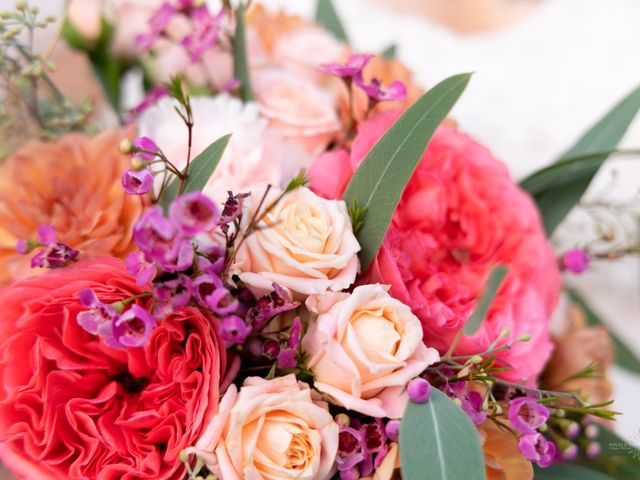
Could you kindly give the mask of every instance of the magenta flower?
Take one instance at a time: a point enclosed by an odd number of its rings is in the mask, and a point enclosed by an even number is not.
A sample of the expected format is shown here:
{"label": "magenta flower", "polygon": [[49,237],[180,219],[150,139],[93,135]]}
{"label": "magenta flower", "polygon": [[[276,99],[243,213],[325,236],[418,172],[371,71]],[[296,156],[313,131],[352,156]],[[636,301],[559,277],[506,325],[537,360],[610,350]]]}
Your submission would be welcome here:
{"label": "magenta flower", "polygon": [[363,78],[359,77],[356,81],[357,86],[363,90],[369,97],[371,99],[377,102],[382,101],[393,101],[406,99],[407,95],[407,91],[403,82],[399,81],[395,81],[387,86],[383,86],[380,80],[374,77],[368,85]]}
{"label": "magenta flower", "polygon": [[295,368],[297,365],[296,357],[301,337],[302,326],[300,317],[298,315],[294,320],[290,330],[288,342],[286,347],[281,349],[278,355],[278,367],[283,368]]}
{"label": "magenta flower", "polygon": [[113,335],[116,341],[123,347],[142,347],[146,345],[152,331],[157,325],[155,318],[145,309],[137,304],[133,304],[130,309],[124,312],[120,317],[115,319],[113,323]]}
{"label": "magenta flower", "polygon": [[194,192],[177,197],[171,206],[169,216],[171,220],[185,236],[192,237],[200,233],[212,230],[217,224],[220,218],[218,209],[214,202],[205,195],[200,192]]}
{"label": "magenta flower", "polygon": [[548,409],[544,406],[538,403],[534,398],[526,397],[518,397],[510,402],[508,410],[508,418],[515,429],[521,433],[526,434],[536,433],[536,430],[548,420],[550,414]]}
{"label": "magenta flower", "polygon": [[207,50],[215,46],[221,29],[220,23],[225,14],[225,10],[223,7],[216,16],[212,15],[206,6],[194,8],[191,14],[191,18],[193,22],[193,33],[184,37],[181,43],[186,48],[190,55],[191,62],[195,63],[199,61]]}
{"label": "magenta flower", "polygon": [[100,302],[93,291],[89,289],[84,289],[80,291],[80,304],[89,309],[79,313],[76,318],[77,323],[86,331],[91,334],[100,336],[107,345],[117,349],[121,346],[115,339],[113,335],[113,324],[119,317],[115,310],[111,305]]}
{"label": "magenta flower", "polygon": [[393,442],[397,442],[399,438],[399,434],[401,422],[397,420],[389,420],[386,425],[385,430],[386,436]]}
{"label": "magenta flower", "polygon": [[146,161],[151,161],[155,159],[155,154],[158,150],[156,143],[148,137],[144,136],[135,139],[132,143],[133,151],[132,156],[142,159]]}
{"label": "magenta flower", "polygon": [[145,258],[143,251],[138,251],[129,253],[125,260],[127,271],[136,278],[136,283],[140,286],[146,285],[154,279],[157,273],[157,265],[153,262],[148,262]]}
{"label": "magenta flower", "polygon": [[247,317],[250,324],[257,330],[261,330],[268,322],[272,318],[280,314],[294,309],[299,306],[299,302],[293,301],[287,291],[278,284],[272,283],[274,291],[269,294],[257,299],[256,306],[249,310]]}
{"label": "magenta flower", "polygon": [[202,274],[193,281],[193,290],[195,299],[203,306],[211,309],[216,315],[223,316],[235,313],[239,306],[239,301],[234,297],[224,285],[221,279],[217,275]]}
{"label": "magenta flower", "polygon": [[148,260],[155,260],[159,263],[176,255],[180,244],[176,244],[177,230],[175,226],[171,221],[164,217],[160,207],[153,207],[142,214],[134,226],[133,233],[133,237],[137,245],[145,254]]}
{"label": "magenta flower", "polygon": [[193,288],[191,278],[185,275],[178,275],[178,277],[167,281],[155,283],[153,286],[153,298],[157,301],[157,305],[153,315],[159,318],[164,317],[175,311],[179,310],[188,305],[192,297]]}
{"label": "magenta flower", "polygon": [[341,426],[340,428],[338,440],[338,450],[336,458],[336,463],[340,472],[347,472],[358,465],[364,458],[363,441],[362,432],[353,428],[346,426]]}
{"label": "magenta flower", "polygon": [[588,254],[585,250],[576,248],[568,251],[562,256],[561,265],[564,270],[567,270],[573,273],[578,274],[585,272],[589,268],[590,262],[590,258]]}
{"label": "magenta flower", "polygon": [[483,424],[487,417],[487,412],[482,408],[483,404],[483,397],[479,392],[473,391],[469,391],[466,384],[463,382],[458,382],[447,385],[445,392],[451,397],[458,398],[461,402],[461,406],[463,410],[470,418],[475,425]]}
{"label": "magenta flower", "polygon": [[549,466],[552,463],[557,451],[556,445],[552,442],[548,441],[545,437],[538,433],[531,434],[526,434],[521,436],[518,442],[518,446],[519,450],[527,460],[537,463],[540,467],[544,468]]}
{"label": "magenta flower", "polygon": [[240,344],[244,343],[247,338],[251,333],[251,327],[247,325],[243,319],[235,315],[230,315],[222,320],[221,329],[221,335],[227,344],[232,345]]}
{"label": "magenta flower", "polygon": [[410,399],[415,403],[425,403],[429,400],[431,393],[431,386],[428,381],[422,378],[418,377],[413,379],[408,383],[407,388],[407,392]]}
{"label": "magenta flower", "polygon": [[220,225],[225,225],[230,223],[237,219],[241,216],[243,209],[243,205],[244,199],[250,195],[248,194],[239,194],[235,195],[231,192],[228,192],[228,198],[224,204],[219,221]]}
{"label": "magenta flower", "polygon": [[167,88],[163,86],[155,86],[147,93],[141,102],[128,112],[128,121],[132,121],[158,102],[162,98],[169,95],[169,92]]}
{"label": "magenta flower", "polygon": [[238,89],[239,89],[242,84],[240,79],[235,78],[233,78],[224,83],[222,87],[222,91],[225,92],[232,92]]}
{"label": "magenta flower", "polygon": [[177,11],[175,7],[166,1],[160,7],[152,16],[149,22],[149,30],[147,33],[138,35],[135,40],[137,46],[144,52],[150,50],[158,39],[160,38],[170,23]]}
{"label": "magenta flower", "polygon": [[130,195],[146,195],[150,190],[153,183],[153,175],[150,169],[145,168],[141,170],[137,170],[129,169],[124,172],[122,178],[122,184],[125,192]]}
{"label": "magenta flower", "polygon": [[345,64],[334,63],[326,64],[322,64],[318,67],[323,73],[334,76],[351,79],[362,75],[362,72],[370,60],[374,56],[370,54],[355,54],[350,56]]}
{"label": "magenta flower", "polygon": [[174,245],[172,249],[168,251],[163,259],[158,261],[159,266],[164,270],[172,273],[185,271],[193,266],[195,256],[193,244],[189,241],[181,238],[179,236],[174,239]]}
{"label": "magenta flower", "polygon": [[71,262],[79,255],[79,251],[72,248],[62,243],[57,241],[55,230],[53,226],[48,224],[43,224],[38,227],[38,234],[41,246],[45,247],[35,254],[31,260],[31,268],[61,268],[67,265]]}

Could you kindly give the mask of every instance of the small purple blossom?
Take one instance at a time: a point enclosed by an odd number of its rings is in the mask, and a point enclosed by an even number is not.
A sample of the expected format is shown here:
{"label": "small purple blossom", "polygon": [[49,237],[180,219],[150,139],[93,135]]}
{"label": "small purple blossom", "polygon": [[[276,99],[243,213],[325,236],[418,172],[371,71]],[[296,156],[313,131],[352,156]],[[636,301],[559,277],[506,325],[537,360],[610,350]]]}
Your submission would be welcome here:
{"label": "small purple blossom", "polygon": [[219,214],[218,209],[214,202],[205,195],[200,192],[192,192],[178,197],[171,206],[169,216],[171,220],[185,236],[192,237],[200,233],[212,230],[217,224],[219,220]]}
{"label": "small purple blossom", "polygon": [[351,78],[361,76],[364,69],[374,55],[368,54],[354,54],[350,56],[345,64],[334,63],[322,64],[318,67],[322,72],[326,74],[343,78]]}
{"label": "small purple blossom", "polygon": [[370,453],[378,453],[383,449],[387,442],[387,436],[385,432],[385,428],[380,419],[376,419],[376,421],[372,423],[362,425],[360,429],[363,437],[366,450]]}
{"label": "small purple blossom", "polygon": [[409,397],[413,402],[418,403],[425,403],[429,400],[431,393],[431,386],[428,381],[422,378],[418,377],[413,379],[408,383],[407,388],[407,392]]}
{"label": "small purple blossom", "polygon": [[470,418],[475,425],[483,424],[487,417],[487,413],[483,408],[483,396],[477,391],[469,391],[465,382],[456,382],[447,385],[445,392],[451,397],[459,399],[463,410]]}
{"label": "small purple blossom", "polygon": [[596,442],[590,442],[587,446],[585,450],[585,452],[588,458],[594,458],[598,456],[602,453],[602,447],[600,443]]}
{"label": "small purple blossom", "polygon": [[150,169],[146,168],[137,171],[130,168],[123,173],[122,179],[122,183],[125,193],[132,195],[145,195],[150,191],[153,183],[153,175]]}
{"label": "small purple blossom", "polygon": [[368,85],[362,78],[358,78],[356,81],[357,86],[361,89],[373,100],[377,102],[384,101],[394,101],[407,99],[407,91],[403,82],[399,81],[395,81],[387,86],[383,86],[380,80],[374,77]]}
{"label": "small purple blossom", "polygon": [[233,78],[224,83],[222,87],[222,91],[225,92],[232,92],[238,89],[239,89],[242,84],[240,79],[235,78]]}
{"label": "small purple blossom", "polygon": [[144,52],[150,50],[158,39],[160,38],[170,23],[177,11],[175,7],[166,1],[160,7],[152,16],[149,22],[149,30],[147,33],[138,35],[135,40],[137,46]]}
{"label": "small purple blossom", "polygon": [[23,239],[19,239],[16,243],[16,252],[23,255],[30,253],[33,249],[39,245],[39,243]]}
{"label": "small purple blossom", "polygon": [[274,283],[272,285],[274,290],[269,294],[257,299],[256,306],[249,310],[247,317],[250,324],[257,330],[261,330],[267,324],[269,320],[278,315],[293,310],[299,306],[299,302],[293,301],[287,291],[278,284]]}
{"label": "small purple blossom", "polygon": [[548,467],[552,463],[557,451],[556,445],[552,442],[547,440],[545,437],[538,433],[531,434],[526,434],[521,436],[518,442],[518,449],[528,461],[536,462],[542,468]]}
{"label": "small purple blossom", "polygon": [[154,279],[157,273],[157,267],[155,263],[146,261],[144,253],[142,251],[130,252],[125,260],[127,270],[131,275],[135,276],[137,285],[142,286],[146,285]]}
{"label": "small purple blossom", "polygon": [[276,359],[279,355],[281,350],[280,345],[278,341],[271,339],[269,339],[264,342],[263,349],[263,355],[269,358]]}
{"label": "small purple blossom", "polygon": [[[196,259],[197,266],[199,271],[210,275],[219,276],[224,271],[226,263],[226,252],[223,247],[213,246],[207,248],[203,248],[201,246],[198,257]],[[205,257],[201,254],[207,255]]]}
{"label": "small purple blossom", "polygon": [[296,354],[296,350],[289,348],[284,348],[280,350],[280,351],[277,357],[277,364],[278,368],[283,368],[292,369],[297,366]]}
{"label": "small purple blossom", "polygon": [[163,86],[155,86],[146,94],[142,101],[131,110],[129,112],[128,121],[131,121],[138,117],[152,106],[156,104],[159,100],[170,94],[167,88]]}
{"label": "small purple blossom", "polygon": [[243,319],[235,315],[230,315],[223,319],[221,325],[221,335],[222,337],[228,345],[243,344],[247,338],[251,333],[251,327],[247,325]]}
{"label": "small purple blossom", "polygon": [[76,320],[79,325],[86,331],[91,334],[100,336],[107,345],[118,349],[121,345],[116,341],[113,335],[113,323],[117,320],[119,316],[113,306],[100,302],[94,292],[89,289],[82,289],[79,295],[81,305],[89,310],[78,313]]}
{"label": "small purple blossom", "polygon": [[363,442],[362,433],[354,428],[347,426],[340,426],[338,441],[338,450],[336,458],[336,463],[340,471],[348,471],[355,467],[364,459]]}
{"label": "small purple blossom", "polygon": [[57,241],[56,233],[55,229],[52,225],[48,224],[42,224],[38,227],[37,231],[39,239],[42,244],[47,246],[55,244]]}
{"label": "small purple blossom", "polygon": [[244,199],[250,195],[248,194],[239,194],[235,195],[229,191],[228,194],[228,198],[223,205],[223,209],[221,213],[219,221],[220,225],[225,225],[230,223],[237,219],[242,215],[243,209],[243,205]]}
{"label": "small purple blossom", "polygon": [[385,432],[388,438],[393,442],[397,442],[399,438],[399,433],[401,425],[400,421],[392,419],[388,421],[385,427]]}
{"label": "small purple blossom", "polygon": [[133,151],[132,155],[143,160],[147,161],[151,161],[155,158],[158,148],[156,144],[153,140],[145,136],[137,138],[132,142]]}
{"label": "small purple blossom", "polygon": [[296,357],[301,337],[302,326],[300,317],[298,315],[294,320],[290,330],[288,343],[286,347],[281,349],[280,353],[278,355],[278,367],[283,368],[295,368],[297,365]]}
{"label": "small purple blossom", "polygon": [[576,274],[579,274],[584,272],[589,268],[590,264],[590,258],[588,254],[585,250],[576,248],[568,251],[562,256],[561,264],[562,268]]}
{"label": "small purple blossom", "polygon": [[192,33],[184,37],[181,43],[186,48],[190,55],[190,59],[192,63],[198,62],[207,50],[216,45],[221,28],[220,24],[225,14],[225,10],[223,7],[216,16],[212,15],[206,6],[194,8],[191,13],[191,17],[193,24]]}
{"label": "small purple blossom", "polygon": [[[31,258],[31,268],[61,268],[67,265],[71,262],[79,255],[79,251],[72,248],[62,243],[57,241],[54,226],[47,224],[43,224],[38,227],[38,234],[40,241],[40,245],[44,247]],[[30,244],[27,241],[27,246]],[[32,243],[31,245],[38,245]]]}
{"label": "small purple blossom", "polygon": [[518,397],[510,402],[508,410],[508,417],[513,427],[521,433],[526,434],[536,433],[536,430],[548,420],[550,414],[548,409],[544,406],[538,403],[534,398],[528,397]]}
{"label": "small purple blossom", "polygon": [[224,285],[221,279],[215,275],[203,274],[194,279],[193,284],[193,289],[194,297],[200,305],[210,308],[216,315],[223,316],[236,312],[240,302],[234,297]]}
{"label": "small purple blossom", "polygon": [[179,310],[188,305],[192,297],[193,288],[191,278],[185,275],[178,275],[178,277],[167,281],[155,283],[153,286],[153,296],[158,304],[154,313],[156,317],[164,317],[174,311]]}
{"label": "small purple blossom", "polygon": [[147,344],[152,331],[156,327],[157,323],[154,317],[145,309],[137,304],[133,304],[130,309],[126,311],[118,318],[113,323],[113,334],[115,339],[124,347],[142,347]]}

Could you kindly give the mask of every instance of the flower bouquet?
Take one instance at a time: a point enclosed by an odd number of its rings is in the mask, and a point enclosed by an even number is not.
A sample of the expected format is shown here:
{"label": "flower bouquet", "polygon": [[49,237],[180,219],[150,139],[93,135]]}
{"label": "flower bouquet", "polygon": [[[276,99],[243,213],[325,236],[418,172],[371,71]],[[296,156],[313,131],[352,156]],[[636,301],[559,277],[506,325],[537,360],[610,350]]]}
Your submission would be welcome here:
{"label": "flower bouquet", "polygon": [[[556,308],[562,289],[562,272],[579,273],[607,253],[581,247],[555,253],[548,238],[580,198],[602,163],[610,156],[640,106],[640,90],[629,95],[555,163],[517,185],[490,151],[460,131],[448,114],[471,79],[470,73],[453,76],[423,92],[390,49],[378,55],[353,52],[329,0],[320,0],[316,23],[247,3],[214,7],[197,0],[92,2],[71,0],[61,31],[65,41],[85,54],[104,90],[102,100],[86,102],[71,99],[51,78],[52,62],[33,47],[34,32],[54,22],[23,2],[2,16],[3,131],[16,145],[0,167],[0,338],[0,459],[16,477],[31,479],[460,479],[610,478],[639,478],[638,450],[615,453],[610,392],[604,374],[611,357],[607,333],[580,297],[571,294],[570,307]],[[551,336],[549,325],[554,310],[564,324],[564,334]],[[638,361],[616,340],[628,368],[637,369]],[[123,99],[143,87],[143,99],[127,107]],[[577,342],[585,348],[577,357],[570,347]]]}

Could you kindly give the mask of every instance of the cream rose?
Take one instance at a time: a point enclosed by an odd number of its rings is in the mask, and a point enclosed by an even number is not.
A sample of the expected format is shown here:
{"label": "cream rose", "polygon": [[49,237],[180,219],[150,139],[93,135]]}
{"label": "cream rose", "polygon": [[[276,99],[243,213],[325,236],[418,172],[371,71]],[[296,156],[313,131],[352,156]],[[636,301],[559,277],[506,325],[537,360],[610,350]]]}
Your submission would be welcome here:
{"label": "cream rose", "polygon": [[257,479],[278,479],[321,480],[330,478],[338,445],[339,428],[328,411],[325,403],[312,400],[312,392],[307,384],[297,382],[294,374],[269,380],[256,377],[247,378],[239,392],[234,384],[230,386],[221,401],[218,414],[214,417],[203,435],[191,451],[201,456],[215,475],[225,480]]}
{"label": "cream rose", "polygon": [[386,286],[378,285],[360,285],[350,294],[327,295],[323,297],[312,296],[307,301],[307,308],[320,314],[311,323],[302,341],[302,349],[307,355],[307,366],[315,376],[314,386],[318,390],[331,396],[337,403],[351,410],[375,417],[400,418],[408,400],[405,390],[406,384],[430,365],[439,360],[439,354],[435,349],[426,347],[422,342],[423,334],[420,322],[407,306],[388,295]]}
{"label": "cream rose", "polygon": [[[307,188],[299,188],[284,196],[259,224],[259,228],[246,239],[239,251],[234,269],[244,283],[258,295],[271,291],[273,281],[289,290],[296,299],[301,300],[312,294],[322,294],[329,291],[339,291],[349,287],[355,280],[359,265],[357,254],[360,248],[353,232],[346,205],[343,201],[323,199]],[[248,222],[253,215],[252,211],[261,196],[255,194],[243,218],[244,228],[248,227]],[[279,196],[279,191],[271,191],[263,205],[267,205]]]}
{"label": "cream rose", "polygon": [[315,83],[312,78],[289,69],[281,68],[269,68],[253,72],[252,81],[256,100],[262,107],[261,114],[286,138],[295,139],[304,144],[308,152],[315,156],[324,151],[328,143],[340,133],[341,125],[338,115],[335,98],[328,92]]}

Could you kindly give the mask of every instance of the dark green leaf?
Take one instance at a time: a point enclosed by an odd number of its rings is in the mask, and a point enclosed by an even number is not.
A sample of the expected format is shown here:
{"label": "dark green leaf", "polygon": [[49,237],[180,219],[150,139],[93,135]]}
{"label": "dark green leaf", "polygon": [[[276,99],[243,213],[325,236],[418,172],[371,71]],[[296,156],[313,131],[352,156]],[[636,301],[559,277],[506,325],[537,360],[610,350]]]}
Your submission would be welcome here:
{"label": "dark green leaf", "polygon": [[[607,328],[613,344],[615,352],[615,362],[620,366],[636,374],[640,374],[640,360],[625,344],[614,332]],[[570,298],[575,303],[584,311],[588,325],[602,325],[606,326],[604,323],[580,294],[575,291],[569,291]]]}
{"label": "dark green leaf", "polygon": [[[198,191],[202,190],[215,170],[223,154],[231,136],[230,134],[217,140],[191,161],[188,173],[188,177],[184,183],[182,194]],[[159,201],[159,203],[166,212],[173,201],[177,197],[180,184],[180,180],[176,177],[164,191]]]}
{"label": "dark green leaf", "polygon": [[250,77],[246,44],[245,21],[245,12],[243,3],[241,2],[236,11],[236,18],[237,20],[233,45],[233,57],[234,77],[241,82],[240,89],[241,98],[245,101],[249,101],[253,99],[253,95]]}
{"label": "dark green leaf", "polygon": [[470,74],[461,74],[449,78],[437,85],[426,93],[393,124],[367,155],[349,182],[343,198],[349,206],[357,204],[359,208],[366,210],[366,217],[361,229],[357,235],[361,247],[360,258],[362,269],[366,270],[376,255],[383,239],[406,184],[412,175],[425,150],[426,146],[438,125],[442,122],[461,95],[470,80]]}
{"label": "dark green leaf", "polygon": [[603,118],[595,125],[553,165],[531,175],[522,182],[521,186],[532,194],[541,212],[546,232],[550,235],[582,197],[596,173],[621,140],[640,108],[640,86],[623,99]]}
{"label": "dark green leaf", "polygon": [[334,8],[331,0],[318,0],[316,12],[316,21],[328,30],[339,40],[348,43],[348,39],[346,33]]}
{"label": "dark green leaf", "polygon": [[466,335],[473,335],[478,329],[485,318],[501,284],[508,271],[507,267],[501,265],[494,268],[488,278],[485,291],[479,300],[472,314],[465,324],[463,330]]}
{"label": "dark green leaf", "polygon": [[534,474],[535,480],[613,480],[612,477],[595,470],[591,470],[585,467],[569,463],[553,465],[547,468],[534,467]]}
{"label": "dark green leaf", "polygon": [[403,480],[486,480],[484,457],[480,445],[478,432],[469,418],[452,400],[439,390],[433,388],[429,402],[422,404],[409,402],[403,416],[400,432],[401,467]]}
{"label": "dark green leaf", "polygon": [[381,55],[385,58],[389,59],[393,59],[396,57],[397,51],[397,46],[396,44],[392,44],[382,51]]}

